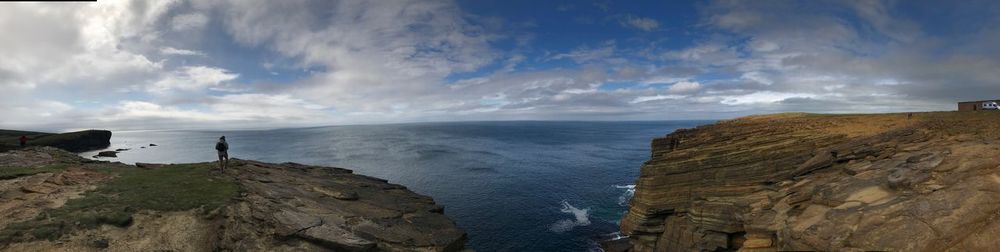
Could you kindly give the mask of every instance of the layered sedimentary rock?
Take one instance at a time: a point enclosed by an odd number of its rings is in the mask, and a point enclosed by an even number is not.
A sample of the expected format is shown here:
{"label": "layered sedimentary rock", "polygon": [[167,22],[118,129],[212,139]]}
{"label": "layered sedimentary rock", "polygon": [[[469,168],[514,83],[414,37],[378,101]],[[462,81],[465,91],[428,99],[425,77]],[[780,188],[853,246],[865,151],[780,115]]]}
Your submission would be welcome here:
{"label": "layered sedimentary rock", "polygon": [[742,118],[675,132],[652,141],[651,159],[643,165],[629,209],[621,224],[622,234],[629,235],[630,251],[760,251],[797,250],[982,251],[1000,246],[1000,241],[990,237],[1000,229],[1000,132],[1000,113],[939,112],[934,113],[868,115],[835,115],[785,114]]}
{"label": "layered sedimentary rock", "polygon": [[444,209],[435,203],[432,198],[414,193],[401,186],[376,178],[352,174],[351,170],[287,163],[278,165],[252,161],[238,161],[229,174],[235,176],[245,192],[235,203],[227,207],[224,228],[219,233],[219,243],[215,245],[217,249],[237,251],[271,251],[288,247],[275,247],[271,237],[275,236],[306,241],[312,246],[299,247],[314,250],[321,248],[337,251],[461,251],[464,247],[467,235],[443,214]]}
{"label": "layered sedimentary rock", "polygon": [[181,164],[177,165],[139,163],[135,166],[80,158],[74,154],[51,147],[30,147],[23,149],[0,153],[0,251],[209,251],[463,251],[467,234],[443,214],[444,209],[432,199],[381,179],[355,174],[346,169],[288,163],[278,164],[232,159],[226,172],[218,172],[216,163]]}

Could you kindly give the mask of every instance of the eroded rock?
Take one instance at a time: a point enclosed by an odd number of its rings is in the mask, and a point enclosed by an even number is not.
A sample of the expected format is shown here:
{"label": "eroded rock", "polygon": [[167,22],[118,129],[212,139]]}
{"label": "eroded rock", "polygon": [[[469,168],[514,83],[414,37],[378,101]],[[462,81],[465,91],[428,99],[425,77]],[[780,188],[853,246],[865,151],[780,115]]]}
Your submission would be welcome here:
{"label": "eroded rock", "polygon": [[[989,239],[1000,227],[996,212],[1000,205],[1000,147],[1000,113],[942,113],[923,113],[917,120],[896,114],[836,116],[815,116],[796,114],[748,117],[676,132],[652,141],[651,159],[642,166],[628,213],[621,222],[622,233],[629,235],[630,251],[706,251],[729,250],[754,251],[813,250],[824,251],[946,251],[958,248],[994,248],[1000,246],[1000,240]],[[979,127],[963,127],[959,125],[983,125]]]}

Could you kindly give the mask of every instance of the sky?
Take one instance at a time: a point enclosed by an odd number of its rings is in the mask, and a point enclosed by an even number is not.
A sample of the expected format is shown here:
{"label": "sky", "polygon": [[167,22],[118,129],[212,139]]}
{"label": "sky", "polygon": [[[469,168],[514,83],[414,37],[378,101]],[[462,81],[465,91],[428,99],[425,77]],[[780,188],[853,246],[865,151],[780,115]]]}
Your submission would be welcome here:
{"label": "sky", "polygon": [[857,113],[955,110],[955,101],[1000,99],[1000,1],[612,1],[600,0],[528,1],[510,0],[395,0],[379,1],[295,0],[273,1],[212,0],[117,1],[101,0],[95,3],[0,3],[0,128],[58,131],[89,128],[118,129],[237,129],[437,121],[522,120],[668,120],[719,119],[778,112]]}

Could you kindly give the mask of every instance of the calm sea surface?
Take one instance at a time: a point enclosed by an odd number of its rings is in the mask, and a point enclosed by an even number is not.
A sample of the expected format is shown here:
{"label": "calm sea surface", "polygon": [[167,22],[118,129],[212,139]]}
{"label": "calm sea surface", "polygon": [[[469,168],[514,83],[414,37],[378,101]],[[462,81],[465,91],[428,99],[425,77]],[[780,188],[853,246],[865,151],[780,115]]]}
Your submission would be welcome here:
{"label": "calm sea surface", "polygon": [[[710,121],[608,122],[475,122],[342,126],[254,131],[146,131],[114,132],[110,149],[131,148],[114,159],[123,162],[179,163],[212,161],[216,159],[214,145],[219,136],[225,135],[229,143],[231,157],[272,162],[292,162],[352,169],[356,173],[387,179],[392,183],[401,184],[418,193],[431,196],[445,208],[445,213],[469,234],[468,246],[479,251],[585,251],[597,249],[594,240],[615,234],[641,163],[648,159],[650,140],[679,128],[688,128],[712,122]],[[81,154],[88,158],[95,152]],[[159,146],[148,147],[151,142]]]}

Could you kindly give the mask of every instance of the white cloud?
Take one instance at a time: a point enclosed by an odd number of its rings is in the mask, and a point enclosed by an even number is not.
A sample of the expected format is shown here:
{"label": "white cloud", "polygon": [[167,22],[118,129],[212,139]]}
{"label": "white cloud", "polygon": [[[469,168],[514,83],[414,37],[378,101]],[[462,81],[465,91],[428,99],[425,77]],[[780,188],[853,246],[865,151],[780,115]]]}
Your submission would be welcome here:
{"label": "white cloud", "polygon": [[215,114],[189,109],[183,109],[175,107],[162,106],[154,103],[142,101],[128,101],[123,101],[106,116],[100,118],[101,121],[110,122],[152,119],[170,119],[184,121],[219,121],[227,119],[226,115]]}
{"label": "white cloud", "polygon": [[224,69],[204,66],[194,66],[192,67],[184,67],[167,75],[162,79],[152,84],[149,89],[152,92],[162,93],[173,90],[188,91],[196,91],[203,90],[210,87],[217,86],[225,82],[233,80],[239,77],[239,74],[232,73]]}
{"label": "white cloud", "polygon": [[221,96],[213,98],[213,102],[210,106],[213,111],[219,114],[236,119],[248,120],[251,119],[260,119],[264,121],[276,119],[283,120],[309,120],[324,119],[328,116],[320,110],[326,109],[327,107],[305,101],[301,99],[295,98],[287,94],[272,95],[255,93],[246,93],[244,94],[233,94]]}
{"label": "white cloud", "polygon": [[175,16],[171,21],[171,26],[174,31],[185,31],[196,30],[201,29],[206,26],[209,20],[207,16],[203,14],[199,13],[188,13]]}
{"label": "white cloud", "polygon": [[765,104],[769,104],[783,101],[787,99],[796,98],[814,98],[818,95],[803,93],[791,93],[767,91],[761,91],[743,95],[720,96],[721,100],[720,103],[727,105],[742,105]]}
{"label": "white cloud", "polygon": [[248,93],[207,97],[206,106],[202,108],[186,108],[162,105],[156,102],[146,101],[125,100],[103,111],[99,115],[94,115],[91,123],[102,125],[117,125],[124,129],[146,129],[155,128],[155,124],[168,124],[181,128],[208,128],[215,127],[238,128],[252,128],[306,125],[312,125],[318,122],[334,122],[323,106],[312,104],[286,94],[269,94]]}
{"label": "white cloud", "polygon": [[283,90],[302,98],[326,106],[334,106],[345,112],[393,112],[395,105],[425,99],[431,100],[420,104],[435,104],[436,94],[446,92],[447,87],[441,84],[444,78],[454,73],[473,71],[496,61],[500,54],[488,44],[495,37],[479,26],[469,23],[457,5],[449,1],[318,1],[253,3],[242,1],[220,1],[214,6],[220,13],[227,30],[237,41],[246,46],[268,49],[288,58],[300,60],[299,64],[325,69]]}
{"label": "white cloud", "polygon": [[160,53],[166,55],[173,55],[194,56],[205,56],[204,52],[190,50],[180,49],[175,48],[171,47],[164,47],[160,49]]}
{"label": "white cloud", "polygon": [[[11,125],[123,125],[134,127],[163,122],[252,122],[256,125],[278,125],[287,122],[319,124],[329,122],[506,119],[648,119],[714,117],[793,110],[863,112],[953,108],[951,100],[986,99],[999,80],[1000,32],[988,26],[997,19],[962,24],[962,35],[924,33],[920,23],[901,17],[892,2],[849,2],[843,3],[718,1],[699,5],[697,25],[680,29],[683,38],[655,36],[673,30],[653,18],[621,15],[607,19],[615,29],[658,31],[604,42],[583,40],[577,45],[550,48],[536,43],[549,37],[533,33],[554,27],[511,24],[520,21],[466,13],[455,1],[335,1],[315,0],[263,2],[228,0],[191,1],[177,0],[147,2],[122,0],[88,5],[9,4],[0,9],[0,27],[7,35],[0,42],[0,88],[10,93],[0,100],[0,117],[18,121],[0,121],[0,127]],[[264,66],[263,74],[240,72],[257,66]],[[958,25],[955,20],[941,20],[945,27]],[[515,43],[514,50],[498,45]],[[843,7],[836,13],[824,7]],[[103,118],[103,111],[118,117]],[[213,51],[221,46],[233,49]]]}
{"label": "white cloud", "polygon": [[643,17],[638,17],[630,15],[625,17],[621,24],[626,27],[636,28],[645,31],[650,31],[655,30],[659,28],[660,24],[657,20],[651,18]]}
{"label": "white cloud", "polygon": [[666,100],[671,99],[681,99],[686,98],[686,96],[680,95],[657,95],[653,96],[641,96],[637,97],[631,101],[629,102],[633,104],[645,102],[650,101]]}
{"label": "white cloud", "polygon": [[596,61],[603,61],[613,57],[615,53],[615,45],[612,41],[604,44],[604,46],[596,48],[584,47],[580,47],[569,52],[555,55],[550,58],[551,60],[570,59],[578,63],[588,63]]}
{"label": "white cloud", "polygon": [[[134,84],[141,79],[154,75],[163,65],[123,46],[125,40],[138,39],[153,33],[142,25],[151,23],[170,6],[169,0],[136,7],[130,1],[94,5],[9,4],[0,10],[0,29],[9,34],[0,43],[0,73],[6,73],[8,79],[20,84],[44,87],[56,85],[74,85],[87,82],[97,88],[116,88]],[[8,82],[0,79],[0,84]]]}
{"label": "white cloud", "polygon": [[702,88],[701,84],[695,81],[679,81],[670,86],[671,87],[667,90],[671,93],[689,93],[697,91]]}
{"label": "white cloud", "polygon": [[774,83],[774,81],[768,78],[765,73],[754,71],[750,71],[752,72],[746,72],[742,74],[740,78],[743,79],[748,80],[762,84],[766,85],[770,85]]}

